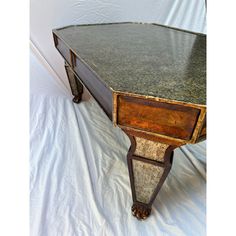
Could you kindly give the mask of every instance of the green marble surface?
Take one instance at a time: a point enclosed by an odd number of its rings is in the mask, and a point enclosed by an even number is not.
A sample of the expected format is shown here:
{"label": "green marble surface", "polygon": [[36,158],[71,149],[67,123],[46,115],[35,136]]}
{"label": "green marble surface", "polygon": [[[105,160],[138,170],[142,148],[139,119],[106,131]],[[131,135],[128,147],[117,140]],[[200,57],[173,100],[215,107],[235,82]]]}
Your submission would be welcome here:
{"label": "green marble surface", "polygon": [[113,24],[81,26],[72,26],[63,28],[55,31],[58,36],[65,41],[68,46],[81,58],[85,61],[88,66],[94,71],[107,86],[117,91],[128,92],[138,94],[145,95],[197,104],[206,105],[206,36],[152,24],[124,23],[122,24]]}

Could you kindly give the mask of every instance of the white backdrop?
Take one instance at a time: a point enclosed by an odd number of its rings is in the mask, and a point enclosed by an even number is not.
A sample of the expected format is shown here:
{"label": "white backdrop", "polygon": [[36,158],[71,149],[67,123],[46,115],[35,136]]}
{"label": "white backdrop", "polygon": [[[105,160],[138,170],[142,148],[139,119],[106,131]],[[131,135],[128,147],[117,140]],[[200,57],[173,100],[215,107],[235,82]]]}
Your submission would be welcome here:
{"label": "white backdrop", "polygon": [[205,158],[205,142],[194,145],[187,145],[176,150],[172,170],[157,198],[153,205],[152,214],[145,223],[137,221],[130,213],[130,207],[132,203],[126,159],[126,155],[129,147],[129,140],[119,128],[115,128],[93,99],[89,99],[83,95],[83,102],[78,105],[72,103],[69,87],[64,69],[64,61],[55,48],[53,42],[51,29],[73,24],[108,22],[122,22],[126,21],[145,22],[154,22],[199,32],[205,32],[205,0],[144,0],[122,0],[118,2],[105,0],[31,0],[31,44],[34,54],[31,54],[31,60],[30,137],[30,218],[31,236],[58,236],[103,235],[107,236],[140,235],[200,236],[205,235],[205,185],[206,181]]}
{"label": "white backdrop", "polygon": [[120,0],[39,0],[31,0],[30,13],[30,34],[31,42],[39,51],[43,57],[56,73],[58,78],[68,87],[68,83],[64,69],[64,61],[54,47],[51,29],[73,24],[95,23],[108,22],[123,22],[127,21],[142,22],[153,22],[172,26],[198,32],[206,33],[205,0]]}
{"label": "white backdrop", "polygon": [[31,236],[158,236],[205,236],[205,213],[206,185],[205,142],[193,145],[186,145],[175,150],[172,170],[153,204],[151,216],[142,223],[132,216],[131,211],[132,200],[129,179],[126,157],[130,143],[128,137],[118,127],[114,127],[106,115],[94,100],[87,98],[83,95],[83,101],[79,104],[74,104],[71,100],[70,90],[58,83],[42,65],[32,53],[31,58],[30,135],[30,228]]}

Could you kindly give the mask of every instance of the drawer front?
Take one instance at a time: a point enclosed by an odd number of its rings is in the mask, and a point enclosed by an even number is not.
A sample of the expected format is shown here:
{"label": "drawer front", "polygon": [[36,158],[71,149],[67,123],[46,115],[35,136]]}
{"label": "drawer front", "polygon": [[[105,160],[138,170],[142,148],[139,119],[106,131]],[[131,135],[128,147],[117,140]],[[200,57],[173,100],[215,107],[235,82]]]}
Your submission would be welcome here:
{"label": "drawer front", "polygon": [[63,41],[59,38],[57,38],[57,44],[56,46],[59,51],[64,58],[67,62],[70,66],[71,64],[71,54],[69,48],[67,48],[67,47]]}
{"label": "drawer front", "polygon": [[117,121],[118,125],[120,125],[131,128],[135,128],[141,130],[160,134],[168,136],[185,140],[190,140],[198,118],[200,111],[199,109],[180,105],[164,103],[162,102],[148,100],[126,96],[118,96],[118,110]]}

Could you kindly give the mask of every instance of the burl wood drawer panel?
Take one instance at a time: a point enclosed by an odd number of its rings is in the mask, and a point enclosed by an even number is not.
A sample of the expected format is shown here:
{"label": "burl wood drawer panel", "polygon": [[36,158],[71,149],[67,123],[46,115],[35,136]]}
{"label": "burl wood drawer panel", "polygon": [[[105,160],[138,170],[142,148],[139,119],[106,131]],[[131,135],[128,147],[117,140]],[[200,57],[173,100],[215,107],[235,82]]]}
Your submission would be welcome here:
{"label": "burl wood drawer panel", "polygon": [[200,109],[174,104],[165,103],[156,101],[148,100],[126,96],[118,96],[118,112],[117,121],[118,125],[134,128],[140,129],[146,131],[152,132],[168,136],[185,140],[190,140],[195,126],[200,112]]}

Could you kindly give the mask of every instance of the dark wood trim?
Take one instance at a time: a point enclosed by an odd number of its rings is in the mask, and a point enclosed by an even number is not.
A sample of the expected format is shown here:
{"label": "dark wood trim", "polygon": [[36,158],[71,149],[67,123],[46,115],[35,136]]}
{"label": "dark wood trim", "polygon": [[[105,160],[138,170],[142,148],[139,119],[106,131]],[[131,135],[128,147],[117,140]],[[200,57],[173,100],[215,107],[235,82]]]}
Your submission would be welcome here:
{"label": "dark wood trim", "polygon": [[172,150],[170,154],[169,153],[165,154],[165,169],[163,174],[155,190],[154,191],[152,196],[148,205],[151,207],[151,206],[153,203],[156,197],[165,181],[171,169],[172,165],[172,164],[174,153]]}
{"label": "dark wood trim", "polygon": [[72,69],[76,66],[76,57],[74,53],[72,53],[74,52],[70,50],[71,59],[71,63]]}
{"label": "dark wood trim", "polygon": [[[129,173],[131,189],[133,202],[132,211],[134,216],[135,216],[139,219],[143,219],[147,218],[151,211],[151,208],[154,201],[161,188],[169,173],[173,162],[173,158],[174,154],[173,150],[179,146],[175,146],[170,145],[166,150],[164,156],[164,162],[161,162],[152,160],[142,157],[134,155],[134,154],[136,147],[136,143],[135,138],[131,135],[127,134],[129,138],[131,143],[127,156],[127,160]],[[164,171],[160,180],[157,184],[157,185],[150,199],[149,203],[143,203],[138,201],[136,196],[134,178],[133,167],[132,160],[136,160],[164,168]]]}
{"label": "dark wood trim", "polygon": [[128,128],[124,126],[119,125],[119,126],[125,133],[130,135],[132,136],[136,136],[150,140],[158,142],[165,143],[171,145],[179,146],[188,143],[186,142],[188,141],[184,140],[173,138],[166,136],[159,136],[158,134],[146,132],[141,130],[130,128]]}
{"label": "dark wood trim", "polygon": [[[74,97],[72,101],[77,104],[81,102],[82,98],[83,90],[83,86],[80,82],[76,77],[69,65],[65,62],[65,69],[68,79],[72,94]],[[73,80],[73,84],[72,82]]]}
{"label": "dark wood trim", "polygon": [[77,57],[76,56],[75,63],[76,61],[75,66],[73,70],[76,75],[88,90],[92,96],[97,102],[107,115],[108,116],[110,120],[112,120],[113,102],[113,96],[112,91],[105,86],[104,85],[100,80],[96,78],[92,71],[88,69],[88,67]]}
{"label": "dark wood trim", "polygon": [[157,161],[150,159],[146,159],[148,158],[138,156],[133,154],[132,157],[132,159],[140,161],[153,165],[163,167],[164,167],[167,165],[163,162]]}
{"label": "dark wood trim", "polygon": [[133,202],[137,202],[136,199],[136,195],[134,187],[134,180],[133,167],[132,158],[134,151],[135,153],[136,146],[136,142],[133,136],[128,135],[129,139],[130,139],[131,145],[127,155],[127,161],[129,173],[131,187],[132,195]]}
{"label": "dark wood trim", "polygon": [[55,47],[57,47],[58,43],[57,37],[55,33],[53,31],[53,38]]}
{"label": "dark wood trim", "polygon": [[67,64],[71,66],[71,62],[72,64],[71,59],[71,53],[70,49],[65,47],[66,50],[67,48],[70,57],[69,59],[65,56],[67,55],[65,55],[58,49],[59,41],[59,40],[64,44],[65,44],[64,41],[63,41],[55,35],[53,35],[54,37],[54,43],[56,48],[60,54],[67,63]]}

